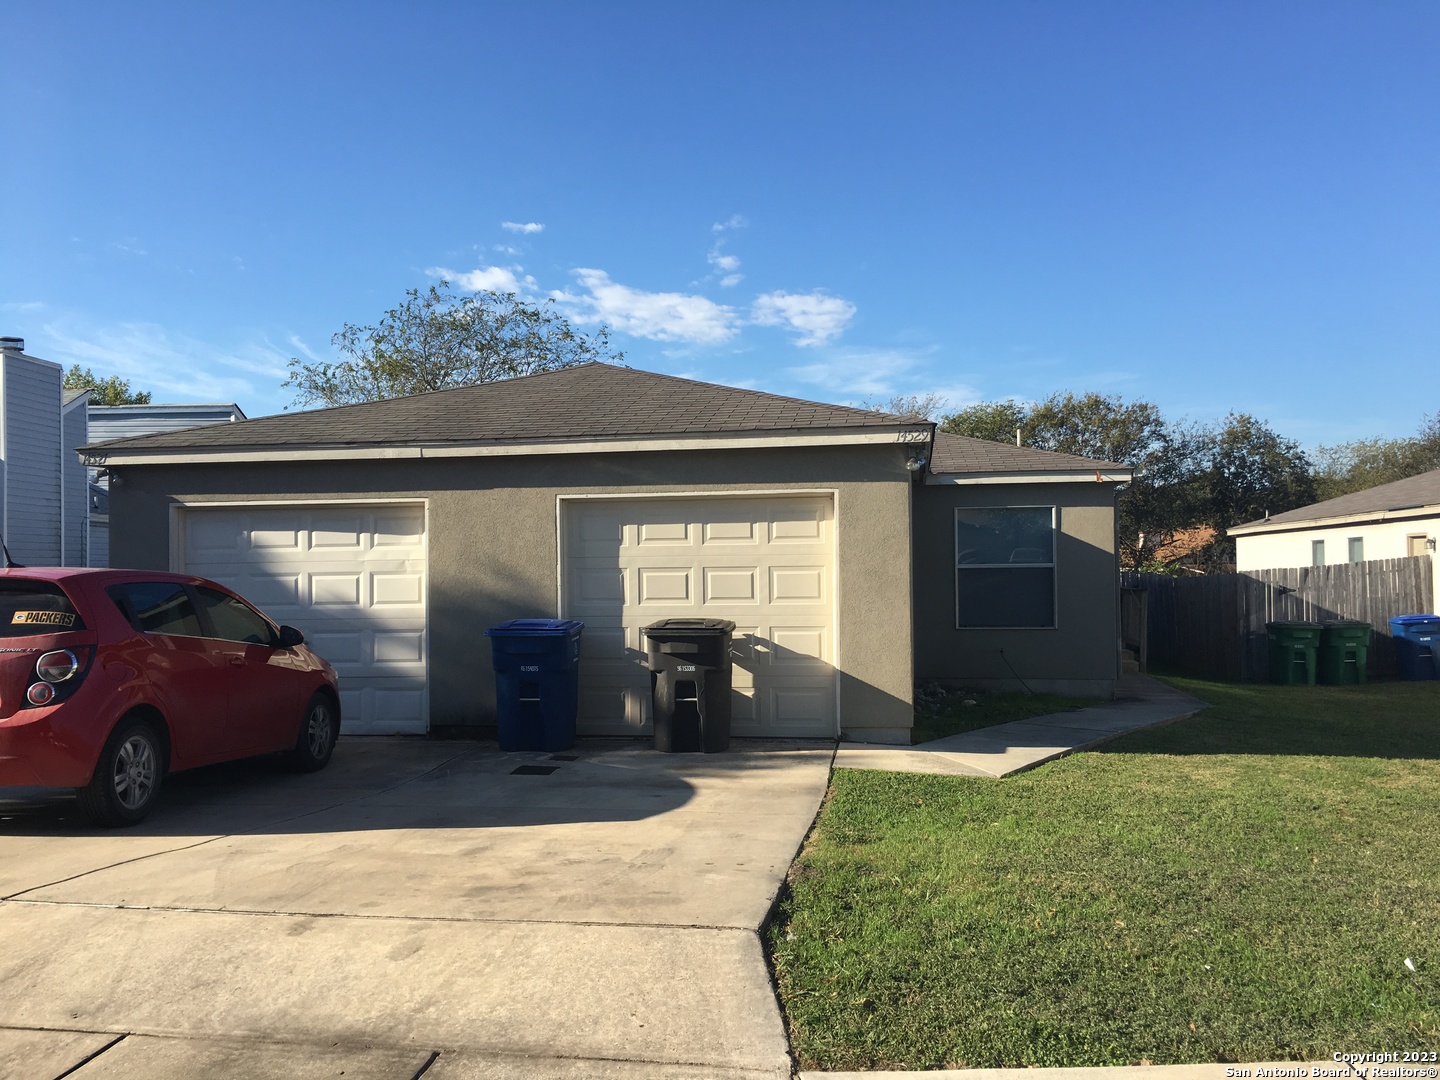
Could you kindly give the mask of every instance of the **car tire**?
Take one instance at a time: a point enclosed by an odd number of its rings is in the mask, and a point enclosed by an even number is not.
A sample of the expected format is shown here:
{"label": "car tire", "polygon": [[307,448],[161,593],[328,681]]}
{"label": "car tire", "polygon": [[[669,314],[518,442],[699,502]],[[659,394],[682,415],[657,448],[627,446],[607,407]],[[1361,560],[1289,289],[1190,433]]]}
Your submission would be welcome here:
{"label": "car tire", "polygon": [[110,828],[136,825],[151,811],[157,799],[165,770],[164,745],[153,724],[144,720],[122,720],[111,734],[102,751],[90,783],[77,790],[81,813],[95,825]]}
{"label": "car tire", "polygon": [[311,698],[306,707],[294,747],[288,756],[289,765],[298,772],[314,772],[326,768],[333,754],[339,732],[339,713],[334,701],[326,694],[317,692]]}

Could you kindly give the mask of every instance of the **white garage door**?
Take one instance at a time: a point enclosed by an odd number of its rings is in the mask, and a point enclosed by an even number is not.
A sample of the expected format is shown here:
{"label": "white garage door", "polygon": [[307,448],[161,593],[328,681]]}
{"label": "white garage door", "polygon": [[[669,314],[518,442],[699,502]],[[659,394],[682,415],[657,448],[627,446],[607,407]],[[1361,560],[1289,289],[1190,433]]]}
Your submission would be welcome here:
{"label": "white garage door", "polygon": [[427,730],[426,659],[427,652],[426,587],[427,566],[424,507],[416,503],[373,506],[333,506],[185,508],[182,519],[182,570],[223,583],[249,599],[274,620],[301,628],[310,646],[334,665],[340,677],[344,731],[353,734],[423,733]]}
{"label": "white garage door", "polygon": [[564,538],[561,596],[563,616],[583,620],[580,730],[591,733],[637,734],[650,729],[650,684],[640,627],[666,617],[715,617],[735,620],[733,730],[736,735],[829,737],[835,735],[834,516],[830,496],[568,500],[562,503]]}

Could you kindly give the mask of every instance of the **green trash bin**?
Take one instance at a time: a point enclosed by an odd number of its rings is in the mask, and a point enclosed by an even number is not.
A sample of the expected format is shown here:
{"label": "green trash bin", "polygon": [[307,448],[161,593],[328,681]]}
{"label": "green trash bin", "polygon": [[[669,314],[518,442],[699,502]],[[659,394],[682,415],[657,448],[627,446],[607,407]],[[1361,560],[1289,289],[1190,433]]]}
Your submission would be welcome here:
{"label": "green trash bin", "polygon": [[1317,658],[1317,679],[1321,685],[1365,685],[1368,647],[1372,627],[1368,623],[1340,620],[1323,624]]}
{"label": "green trash bin", "polygon": [[1319,623],[1295,622],[1274,622],[1266,624],[1269,644],[1270,680],[1273,684],[1289,685],[1314,685],[1316,681],[1317,654],[1322,628]]}

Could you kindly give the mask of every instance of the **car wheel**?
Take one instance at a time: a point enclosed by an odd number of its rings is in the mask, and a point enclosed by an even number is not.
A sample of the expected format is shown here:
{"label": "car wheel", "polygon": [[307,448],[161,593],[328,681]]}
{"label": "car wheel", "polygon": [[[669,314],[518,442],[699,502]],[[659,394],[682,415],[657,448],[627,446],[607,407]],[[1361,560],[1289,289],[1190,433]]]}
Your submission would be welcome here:
{"label": "car wheel", "polygon": [[339,733],[338,712],[332,700],[324,693],[315,693],[307,704],[295,746],[289,756],[290,763],[297,771],[313,772],[324,768],[330,762]]}
{"label": "car wheel", "polygon": [[81,811],[92,823],[104,827],[119,827],[138,823],[151,811],[158,796],[164,773],[164,754],[161,740],[152,724],[142,719],[119,723],[105,744],[90,784],[77,790]]}

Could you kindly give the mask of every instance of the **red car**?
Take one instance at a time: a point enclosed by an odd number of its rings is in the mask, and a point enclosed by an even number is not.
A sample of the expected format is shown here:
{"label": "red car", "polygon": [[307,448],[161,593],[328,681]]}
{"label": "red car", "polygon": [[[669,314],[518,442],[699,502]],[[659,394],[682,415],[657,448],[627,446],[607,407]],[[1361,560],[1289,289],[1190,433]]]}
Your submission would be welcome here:
{"label": "red car", "polygon": [[173,573],[69,568],[41,569],[0,570],[0,786],[75,787],[83,813],[98,825],[115,826],[137,823],[153,808],[164,774],[222,761],[284,751],[299,770],[316,771],[329,763],[340,729],[337,676],[331,666],[305,646],[301,631],[273,623],[229,589],[205,579]]}

